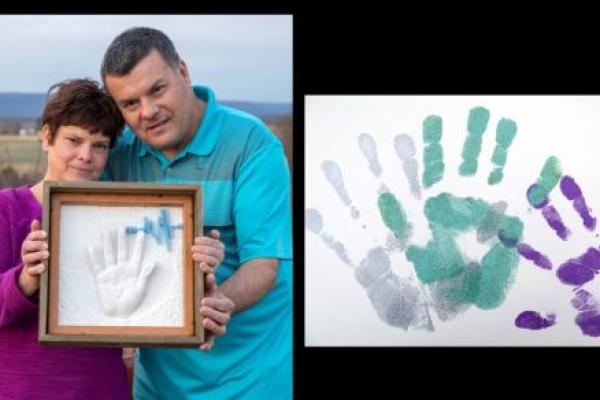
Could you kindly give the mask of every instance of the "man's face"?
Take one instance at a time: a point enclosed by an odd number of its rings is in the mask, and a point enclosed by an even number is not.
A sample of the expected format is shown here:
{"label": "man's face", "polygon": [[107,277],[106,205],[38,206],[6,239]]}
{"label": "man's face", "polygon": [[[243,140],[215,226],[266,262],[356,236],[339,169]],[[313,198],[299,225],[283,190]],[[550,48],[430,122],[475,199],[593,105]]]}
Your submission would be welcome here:
{"label": "man's face", "polygon": [[193,101],[193,94],[190,87],[189,75],[185,63],[181,60],[176,68],[166,62],[157,50],[153,50],[144,58],[127,74],[123,76],[108,75],[105,79],[106,87],[115,100],[123,115],[126,122],[141,140],[145,141],[149,145],[164,152],[168,157],[174,156],[193,136],[195,132],[190,112]]}

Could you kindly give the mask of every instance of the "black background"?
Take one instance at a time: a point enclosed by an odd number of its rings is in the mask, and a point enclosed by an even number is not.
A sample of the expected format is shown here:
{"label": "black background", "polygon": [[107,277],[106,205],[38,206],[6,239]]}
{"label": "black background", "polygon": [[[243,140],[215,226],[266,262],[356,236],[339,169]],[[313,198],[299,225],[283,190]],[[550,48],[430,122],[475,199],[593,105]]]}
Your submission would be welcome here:
{"label": "black background", "polygon": [[596,362],[600,353],[592,348],[304,348],[304,217],[304,169],[303,102],[306,94],[600,94],[599,36],[595,10],[541,3],[528,10],[525,4],[498,3],[475,4],[460,7],[454,2],[450,4],[383,2],[337,3],[329,1],[196,1],[192,3],[173,4],[133,1],[119,4],[91,1],[84,3],[67,1],[3,3],[2,7],[11,13],[95,13],[110,14],[279,13],[294,14],[294,258],[294,390],[296,398],[394,398],[443,396],[448,397],[542,397],[558,395],[564,390],[575,395],[595,386],[600,372]]}

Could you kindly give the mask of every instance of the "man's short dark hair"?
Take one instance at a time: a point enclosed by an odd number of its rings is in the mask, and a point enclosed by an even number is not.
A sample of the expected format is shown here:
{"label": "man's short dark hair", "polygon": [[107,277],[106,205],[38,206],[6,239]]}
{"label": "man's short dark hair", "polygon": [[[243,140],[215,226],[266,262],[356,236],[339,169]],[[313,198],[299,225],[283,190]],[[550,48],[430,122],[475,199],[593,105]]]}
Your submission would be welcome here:
{"label": "man's short dark hair", "polygon": [[105,78],[109,75],[122,76],[127,74],[144,58],[154,49],[158,51],[165,61],[176,68],[180,59],[172,41],[163,32],[159,30],[147,27],[133,27],[119,34],[111,43],[105,53],[101,68],[101,78],[106,86]]}

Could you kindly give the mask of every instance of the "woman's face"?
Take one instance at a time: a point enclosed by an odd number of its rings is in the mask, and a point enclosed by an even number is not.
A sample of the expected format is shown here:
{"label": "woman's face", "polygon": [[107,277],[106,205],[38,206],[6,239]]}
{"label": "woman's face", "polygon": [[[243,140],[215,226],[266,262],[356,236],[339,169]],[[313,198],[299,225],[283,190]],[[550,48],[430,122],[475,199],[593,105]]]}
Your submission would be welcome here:
{"label": "woman's face", "polygon": [[101,133],[90,134],[89,130],[76,126],[67,125],[59,127],[54,136],[54,142],[50,144],[50,131],[46,125],[43,129],[42,148],[48,152],[48,167],[45,179],[50,180],[81,181],[89,181],[98,179],[106,163],[109,154],[110,138],[105,136]]}

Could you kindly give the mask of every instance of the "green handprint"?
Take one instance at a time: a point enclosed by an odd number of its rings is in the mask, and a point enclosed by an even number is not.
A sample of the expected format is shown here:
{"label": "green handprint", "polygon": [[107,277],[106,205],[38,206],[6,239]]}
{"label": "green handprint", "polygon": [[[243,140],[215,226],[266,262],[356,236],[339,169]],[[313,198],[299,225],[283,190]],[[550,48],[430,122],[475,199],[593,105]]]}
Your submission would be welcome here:
{"label": "green handprint", "polygon": [[[449,301],[457,303],[471,303],[483,309],[496,308],[503,302],[507,289],[510,285],[519,259],[515,245],[521,240],[523,225],[519,218],[506,216],[495,205],[470,197],[458,197],[445,192],[425,200],[424,212],[432,232],[432,239],[425,247],[413,246],[407,247],[406,258],[412,262],[419,278],[424,284],[446,281],[441,295]],[[423,157],[424,170],[423,184],[427,189],[442,180],[444,171],[443,152],[440,144],[442,136],[442,119],[438,116],[428,116],[423,123],[423,139],[426,144]],[[489,118],[489,111],[482,107],[475,107],[469,112],[468,133],[462,152],[463,161],[458,172],[464,177],[476,174],[482,140]],[[506,162],[507,150],[516,135],[516,125],[513,120],[501,119],[498,124],[496,135],[497,144],[492,160],[497,166],[488,179],[488,184],[496,184],[502,180],[502,169]],[[479,241],[487,244],[491,248],[479,263],[466,259],[457,246],[456,238],[459,234],[476,229]],[[380,208],[383,220],[392,231],[398,231],[390,222],[399,217],[401,208],[398,204],[395,208]],[[380,196],[380,205],[384,196],[391,197],[389,193]]]}

